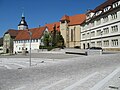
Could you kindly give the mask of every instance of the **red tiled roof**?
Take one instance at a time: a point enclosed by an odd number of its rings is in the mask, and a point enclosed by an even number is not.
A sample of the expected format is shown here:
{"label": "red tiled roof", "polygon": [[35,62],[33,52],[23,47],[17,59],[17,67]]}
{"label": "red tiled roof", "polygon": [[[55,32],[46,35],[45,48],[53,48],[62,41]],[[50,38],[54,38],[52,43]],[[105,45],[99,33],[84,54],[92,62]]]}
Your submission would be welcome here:
{"label": "red tiled roof", "polygon": [[19,30],[10,29],[6,32],[5,33],[5,34],[9,33],[11,37],[16,37],[19,31]]}
{"label": "red tiled roof", "polygon": [[69,24],[70,26],[73,25],[79,25],[83,22],[85,21],[86,17],[86,15],[84,14],[76,14],[78,15],[70,16],[64,15],[60,21],[63,20],[69,20],[68,26]]}
{"label": "red tiled roof", "polygon": [[53,31],[54,25],[56,25],[56,30],[59,31],[60,31],[60,22],[56,22],[48,24],[44,25],[48,28],[49,31]]}
{"label": "red tiled roof", "polygon": [[78,15],[70,16],[64,15],[61,19],[60,21],[65,20],[69,20],[68,26],[69,24],[70,26],[73,25],[79,25],[83,22],[85,21],[86,17],[86,15],[84,14],[76,14]]}
{"label": "red tiled roof", "polygon": [[86,17],[86,15],[84,14],[76,14],[78,15],[70,16],[69,15],[70,20],[69,25],[79,25],[83,22],[85,21]]}
{"label": "red tiled roof", "polygon": [[[47,27],[41,27],[39,28],[35,28],[29,29],[30,32],[32,32],[32,39],[38,39],[42,37],[43,33],[46,28]],[[15,40],[29,40],[30,38],[28,30],[28,29],[24,30],[21,30],[16,37]]]}
{"label": "red tiled roof", "polygon": [[61,19],[62,22],[62,20],[66,20],[70,21],[69,16],[68,15],[64,15]]}

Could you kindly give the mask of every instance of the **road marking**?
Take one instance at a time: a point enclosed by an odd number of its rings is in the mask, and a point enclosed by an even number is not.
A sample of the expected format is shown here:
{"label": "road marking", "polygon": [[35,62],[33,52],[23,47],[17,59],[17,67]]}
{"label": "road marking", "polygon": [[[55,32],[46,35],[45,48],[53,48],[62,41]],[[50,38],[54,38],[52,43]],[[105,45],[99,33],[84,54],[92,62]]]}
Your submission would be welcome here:
{"label": "road marking", "polygon": [[10,66],[6,65],[3,66],[6,67],[8,69],[12,69]]}
{"label": "road marking", "polygon": [[[34,63],[32,60],[31,64],[32,62],[32,65],[35,65],[39,62],[35,63]],[[28,64],[29,63],[31,62],[24,62]]]}
{"label": "road marking", "polygon": [[25,86],[20,87],[13,90],[21,90],[25,89]]}
{"label": "road marking", "polygon": [[98,74],[98,72],[96,72],[88,76],[77,82],[73,84],[72,85],[65,88],[62,90],[74,90],[72,89],[80,85],[85,82],[90,78]]}
{"label": "road marking", "polygon": [[24,67],[25,69],[26,66],[20,64],[14,63],[9,63],[11,64],[18,65],[16,66]]}
{"label": "road marking", "polygon": [[115,70],[105,78],[99,82],[94,86],[89,90],[98,90],[106,83],[111,79],[119,72],[120,72],[120,68],[118,68]]}
{"label": "road marking", "polygon": [[44,87],[39,90],[46,90],[54,86],[67,80],[68,79],[63,79],[59,81],[57,81],[57,82],[45,87]]}

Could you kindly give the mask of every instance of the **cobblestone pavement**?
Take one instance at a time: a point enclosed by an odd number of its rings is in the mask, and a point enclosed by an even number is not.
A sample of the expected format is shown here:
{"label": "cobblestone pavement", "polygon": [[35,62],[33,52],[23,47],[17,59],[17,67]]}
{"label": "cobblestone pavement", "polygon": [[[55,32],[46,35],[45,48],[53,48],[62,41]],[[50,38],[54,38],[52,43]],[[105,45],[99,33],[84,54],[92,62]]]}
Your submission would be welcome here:
{"label": "cobblestone pavement", "polygon": [[[37,58],[33,58],[32,56],[32,65],[30,68],[29,63],[29,56],[25,58],[21,55],[20,58],[16,58],[16,55],[15,57],[7,58],[1,57],[0,60],[0,90],[120,90],[120,55],[119,53],[115,54],[108,54],[88,56],[74,55],[70,55],[58,54],[52,54],[48,53],[49,57],[46,57],[45,59],[45,54],[41,54],[42,57]],[[62,57],[57,57],[60,55]],[[53,56],[53,55],[54,55],[54,59]]]}

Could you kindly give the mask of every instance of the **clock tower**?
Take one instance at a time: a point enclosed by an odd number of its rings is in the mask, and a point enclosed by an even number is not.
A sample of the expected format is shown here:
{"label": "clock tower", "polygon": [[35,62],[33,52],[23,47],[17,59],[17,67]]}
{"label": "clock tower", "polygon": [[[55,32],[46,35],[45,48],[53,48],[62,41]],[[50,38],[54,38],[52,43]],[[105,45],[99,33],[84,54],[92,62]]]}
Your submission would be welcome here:
{"label": "clock tower", "polygon": [[28,26],[26,20],[25,22],[25,17],[23,12],[22,15],[20,23],[18,25],[18,30],[23,30],[28,29]]}

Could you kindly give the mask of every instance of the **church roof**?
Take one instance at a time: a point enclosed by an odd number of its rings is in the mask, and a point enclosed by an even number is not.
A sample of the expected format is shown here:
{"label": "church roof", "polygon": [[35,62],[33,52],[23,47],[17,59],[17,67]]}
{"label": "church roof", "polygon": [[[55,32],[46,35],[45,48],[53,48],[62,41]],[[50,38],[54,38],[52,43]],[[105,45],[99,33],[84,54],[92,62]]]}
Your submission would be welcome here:
{"label": "church roof", "polygon": [[70,20],[69,25],[79,25],[85,21],[86,17],[86,15],[84,14],[76,14],[78,15],[70,16],[69,15]]}
{"label": "church roof", "polygon": [[59,31],[60,31],[60,22],[53,22],[55,23],[51,23],[44,25],[47,27],[49,31],[53,31],[54,29],[55,24],[56,26],[56,30]]}
{"label": "church roof", "polygon": [[[15,40],[29,40],[30,39],[30,36],[29,36],[29,31],[32,32],[32,37],[31,37],[32,39],[38,39],[42,37],[44,30],[46,29],[46,27],[32,28],[32,29],[20,30],[20,31],[16,37]],[[28,30],[30,30],[28,31]]]}
{"label": "church roof", "polygon": [[60,22],[62,20],[68,20],[69,21],[68,25],[71,25],[69,26],[74,25],[79,25],[85,21],[86,17],[86,15],[84,14],[77,14],[73,16],[69,16],[65,15],[61,18]]}
{"label": "church roof", "polygon": [[22,16],[21,20],[18,25],[19,27],[21,25],[28,26],[26,20],[25,22],[25,17]]}
{"label": "church roof", "polygon": [[70,20],[68,15],[64,15],[61,19],[60,21],[65,20],[69,21]]}

